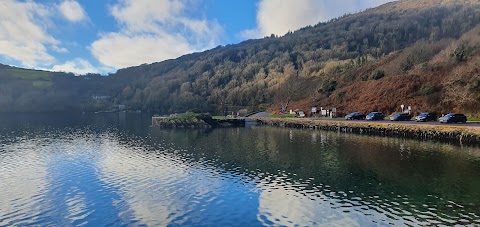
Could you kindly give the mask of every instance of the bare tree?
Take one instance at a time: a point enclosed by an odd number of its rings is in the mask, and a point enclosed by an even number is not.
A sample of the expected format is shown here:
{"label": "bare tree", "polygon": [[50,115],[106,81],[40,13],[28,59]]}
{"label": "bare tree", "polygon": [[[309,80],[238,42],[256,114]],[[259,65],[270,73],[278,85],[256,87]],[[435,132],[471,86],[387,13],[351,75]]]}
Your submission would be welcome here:
{"label": "bare tree", "polygon": [[280,84],[275,93],[275,98],[274,98],[276,102],[280,103],[281,107],[281,111],[283,112],[287,111],[287,109],[289,105],[296,93],[298,93],[300,89],[300,86],[298,78],[298,72],[299,71],[294,68],[293,64],[289,64],[284,67],[283,78],[284,76],[284,81]]}

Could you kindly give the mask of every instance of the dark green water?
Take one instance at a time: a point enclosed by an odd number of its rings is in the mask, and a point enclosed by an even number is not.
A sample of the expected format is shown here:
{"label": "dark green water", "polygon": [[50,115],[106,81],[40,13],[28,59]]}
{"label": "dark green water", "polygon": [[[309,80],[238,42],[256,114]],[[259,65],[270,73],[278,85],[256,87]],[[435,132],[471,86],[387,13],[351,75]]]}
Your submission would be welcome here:
{"label": "dark green water", "polygon": [[398,139],[339,134],[329,132],[265,127],[253,127],[205,131],[193,130],[166,130],[149,128],[150,118],[138,114],[123,114],[91,115],[17,115],[0,115],[0,226],[9,225],[69,226],[74,225],[99,226],[145,225],[154,226],[263,226],[293,225],[310,226],[434,225],[480,225],[480,148]]}

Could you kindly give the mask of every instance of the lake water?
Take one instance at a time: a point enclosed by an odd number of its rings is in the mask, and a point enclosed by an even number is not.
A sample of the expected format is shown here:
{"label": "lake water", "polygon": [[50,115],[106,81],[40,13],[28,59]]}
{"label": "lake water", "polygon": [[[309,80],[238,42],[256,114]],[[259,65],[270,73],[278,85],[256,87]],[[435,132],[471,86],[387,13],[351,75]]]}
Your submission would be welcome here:
{"label": "lake water", "polygon": [[320,226],[425,225],[480,225],[480,148],[408,140],[340,134],[328,132],[258,126],[254,127],[210,130],[170,130],[149,128],[150,118],[140,114],[115,114],[80,115],[40,114],[0,115],[0,226],[21,225],[62,226],[139,226],[276,226],[281,225]]}

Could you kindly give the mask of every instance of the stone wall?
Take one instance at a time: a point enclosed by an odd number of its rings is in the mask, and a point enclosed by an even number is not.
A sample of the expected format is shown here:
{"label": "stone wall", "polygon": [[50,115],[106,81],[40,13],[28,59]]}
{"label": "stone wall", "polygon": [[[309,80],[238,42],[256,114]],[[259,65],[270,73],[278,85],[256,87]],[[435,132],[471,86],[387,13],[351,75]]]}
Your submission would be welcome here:
{"label": "stone wall", "polygon": [[349,133],[371,135],[395,137],[418,139],[423,140],[447,142],[459,144],[480,145],[480,128],[445,125],[411,124],[394,124],[374,122],[337,121],[331,120],[290,119],[266,118],[255,118],[254,120],[260,124],[281,127],[304,128],[318,129],[343,133]]}

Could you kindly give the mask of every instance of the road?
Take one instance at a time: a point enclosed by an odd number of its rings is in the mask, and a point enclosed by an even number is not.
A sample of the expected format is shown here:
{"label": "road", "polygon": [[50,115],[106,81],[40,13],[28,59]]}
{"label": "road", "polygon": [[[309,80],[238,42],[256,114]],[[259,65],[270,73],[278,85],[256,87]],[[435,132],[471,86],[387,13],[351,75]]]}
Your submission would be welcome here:
{"label": "road", "polygon": [[[434,126],[438,125],[438,126],[442,125],[454,127],[465,127],[469,128],[480,129],[480,123],[470,123],[462,124],[464,123],[453,124],[455,123],[449,124],[445,124],[437,122],[427,122],[405,121],[394,121],[386,120],[378,121],[356,120],[346,120],[343,118],[333,118],[335,119],[327,118],[295,118],[297,119],[301,119],[319,121],[328,121],[347,122],[345,121],[352,122],[372,122],[384,124],[389,124],[410,125],[430,125]],[[268,113],[264,112],[260,112],[249,117],[253,118],[258,117],[262,118],[266,118],[271,117]]]}

